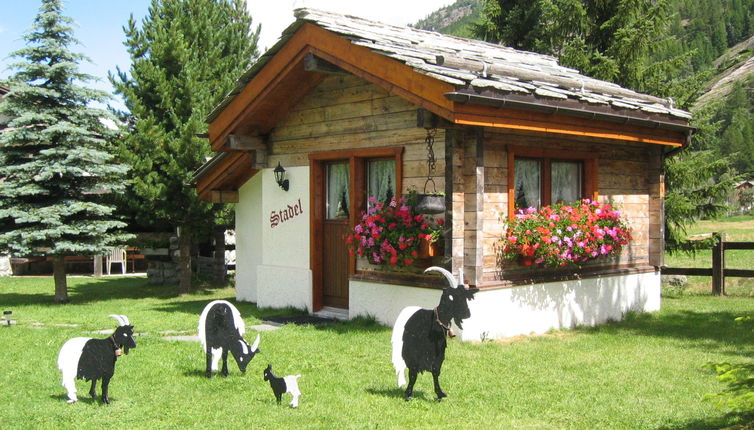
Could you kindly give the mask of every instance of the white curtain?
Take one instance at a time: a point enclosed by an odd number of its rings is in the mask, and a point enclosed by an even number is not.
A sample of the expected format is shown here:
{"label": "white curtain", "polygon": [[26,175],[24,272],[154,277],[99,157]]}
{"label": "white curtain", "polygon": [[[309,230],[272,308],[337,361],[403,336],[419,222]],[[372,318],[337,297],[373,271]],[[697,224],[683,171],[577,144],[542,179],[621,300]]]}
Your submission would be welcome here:
{"label": "white curtain", "polygon": [[541,204],[541,174],[540,161],[531,159],[515,159],[515,204],[517,208],[539,207]]}
{"label": "white curtain", "polygon": [[338,219],[347,218],[349,214],[349,198],[350,194],[349,189],[349,163],[343,163],[331,164],[327,166],[327,219]]}
{"label": "white curtain", "polygon": [[[373,160],[368,162],[367,169],[367,197],[375,197],[378,202],[388,203],[391,198],[395,197],[395,160]],[[368,207],[372,204],[368,202]]]}
{"label": "white curtain", "polygon": [[582,167],[581,162],[565,161],[553,161],[551,164],[551,191],[552,195],[551,201],[554,203],[561,202],[568,203],[576,201],[581,198],[582,182]]}

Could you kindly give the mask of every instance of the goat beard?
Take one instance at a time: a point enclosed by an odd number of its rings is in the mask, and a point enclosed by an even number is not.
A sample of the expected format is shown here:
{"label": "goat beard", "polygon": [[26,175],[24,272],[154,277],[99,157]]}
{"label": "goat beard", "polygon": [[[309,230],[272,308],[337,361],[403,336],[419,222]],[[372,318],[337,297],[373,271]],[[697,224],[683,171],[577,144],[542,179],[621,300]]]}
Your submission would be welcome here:
{"label": "goat beard", "polygon": [[129,352],[129,347],[125,345],[123,347],[123,352],[127,355]]}

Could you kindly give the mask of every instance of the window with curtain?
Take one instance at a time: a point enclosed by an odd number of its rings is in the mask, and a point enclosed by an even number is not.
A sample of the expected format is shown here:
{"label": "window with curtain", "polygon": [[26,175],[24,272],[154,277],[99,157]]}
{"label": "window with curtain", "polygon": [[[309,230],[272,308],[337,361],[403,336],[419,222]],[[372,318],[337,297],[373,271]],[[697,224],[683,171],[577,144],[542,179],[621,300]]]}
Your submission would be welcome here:
{"label": "window with curtain", "polygon": [[541,184],[541,161],[534,159],[522,159],[515,159],[515,206],[520,208],[537,207],[541,206],[541,195],[542,191]]}
{"label": "window with curtain", "polygon": [[580,161],[551,161],[551,197],[550,201],[553,203],[561,202],[566,203],[578,200],[582,197],[583,181],[582,173],[584,164]]}
{"label": "window with curtain", "polygon": [[[375,197],[378,202],[388,203],[396,195],[395,166],[395,159],[389,160],[371,160],[367,161],[367,169],[366,191],[367,197]],[[367,201],[368,208],[374,203]]]}
{"label": "window with curtain", "polygon": [[326,219],[344,219],[349,217],[349,198],[350,194],[349,190],[350,174],[348,162],[328,164],[327,169],[326,194],[327,198],[326,203]]}
{"label": "window with curtain", "polygon": [[544,205],[561,202],[566,203],[576,201],[584,197],[584,162],[580,160],[557,160],[546,158],[532,158],[516,157],[514,163],[514,202],[516,208],[540,207]]}

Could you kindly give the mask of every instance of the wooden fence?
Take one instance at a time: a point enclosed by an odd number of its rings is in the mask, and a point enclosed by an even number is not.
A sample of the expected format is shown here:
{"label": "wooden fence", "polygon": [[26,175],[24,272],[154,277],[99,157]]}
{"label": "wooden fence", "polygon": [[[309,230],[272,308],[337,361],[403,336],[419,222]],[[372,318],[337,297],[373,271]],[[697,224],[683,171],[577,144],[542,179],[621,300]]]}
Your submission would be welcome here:
{"label": "wooden fence", "polygon": [[724,233],[710,233],[707,237],[711,236],[716,239],[716,243],[712,249],[712,268],[679,268],[663,267],[661,271],[663,275],[712,276],[712,294],[719,295],[725,294],[725,277],[750,277],[754,278],[754,270],[742,269],[733,269],[725,268],[725,251],[730,250],[754,250],[754,242],[726,242]]}

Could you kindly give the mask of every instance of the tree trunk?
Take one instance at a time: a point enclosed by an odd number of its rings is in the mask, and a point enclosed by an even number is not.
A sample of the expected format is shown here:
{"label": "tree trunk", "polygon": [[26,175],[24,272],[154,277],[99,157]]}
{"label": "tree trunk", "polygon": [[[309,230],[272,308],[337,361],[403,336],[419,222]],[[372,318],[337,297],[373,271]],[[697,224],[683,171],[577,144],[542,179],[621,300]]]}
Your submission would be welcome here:
{"label": "tree trunk", "polygon": [[55,294],[54,299],[55,303],[67,303],[69,300],[67,288],[66,268],[65,265],[64,256],[60,255],[53,255],[53,275],[55,287]]}
{"label": "tree trunk", "polygon": [[212,275],[211,281],[213,285],[220,286],[224,285],[226,276],[225,253],[225,226],[216,226],[213,231],[214,245],[214,257]]}
{"label": "tree trunk", "polygon": [[192,291],[191,251],[192,243],[190,229],[185,226],[182,226],[179,231],[179,262],[178,266],[179,272],[179,294],[186,294]]}

